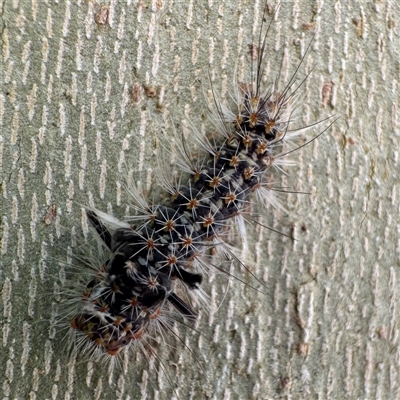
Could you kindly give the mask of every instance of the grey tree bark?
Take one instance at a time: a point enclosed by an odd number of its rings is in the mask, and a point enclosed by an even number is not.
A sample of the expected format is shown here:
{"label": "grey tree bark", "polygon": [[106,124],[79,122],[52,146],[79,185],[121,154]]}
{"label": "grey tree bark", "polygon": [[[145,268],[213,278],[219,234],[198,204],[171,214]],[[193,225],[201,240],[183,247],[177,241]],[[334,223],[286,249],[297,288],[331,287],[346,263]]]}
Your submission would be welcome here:
{"label": "grey tree bark", "polygon": [[[282,1],[273,19],[266,58],[266,79],[272,81],[281,70],[281,83],[288,82],[304,55],[296,81],[310,74],[300,88],[299,123],[308,125],[334,114],[341,117],[326,133],[291,156],[298,164],[287,169],[289,175],[274,173],[275,182],[309,194],[289,194],[281,197],[288,212],[259,207],[252,211],[262,214],[261,222],[296,238],[297,242],[257,226],[248,226],[246,244],[237,242],[252,273],[264,283],[262,287],[245,270],[236,269],[233,274],[247,283],[212,275],[206,279],[211,311],[202,310],[195,330],[177,325],[178,339],[168,332],[158,338],[157,352],[163,363],[153,357],[149,362],[139,351],[109,374],[107,366],[69,357],[62,340],[66,331],[54,328],[55,310],[69,247],[80,247],[70,239],[86,229],[81,205],[91,205],[120,217],[129,213],[129,196],[123,187],[126,171],[138,171],[147,186],[155,182],[159,160],[167,158],[160,142],[173,140],[174,130],[190,132],[190,123],[207,131],[207,101],[212,89],[228,103],[236,80],[245,81],[251,59],[249,45],[257,40],[264,5],[262,0],[188,1],[159,0],[89,1],[14,0],[0,3],[2,19],[2,87],[0,99],[2,183],[1,352],[2,399],[171,399],[400,399],[399,304],[399,143],[399,4],[395,1]],[[324,123],[302,134],[304,144],[328,126]],[[78,280],[79,270],[72,269],[73,276]]]}

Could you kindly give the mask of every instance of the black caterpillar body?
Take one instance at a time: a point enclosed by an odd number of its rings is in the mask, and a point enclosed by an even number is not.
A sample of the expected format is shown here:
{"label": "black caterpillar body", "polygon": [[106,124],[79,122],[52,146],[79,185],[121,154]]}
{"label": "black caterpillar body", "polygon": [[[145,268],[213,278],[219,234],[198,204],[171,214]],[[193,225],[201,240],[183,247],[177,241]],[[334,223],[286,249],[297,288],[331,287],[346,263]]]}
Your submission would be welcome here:
{"label": "black caterpillar body", "polygon": [[288,121],[281,116],[287,112],[287,99],[273,94],[259,96],[246,89],[235,121],[227,121],[223,143],[212,150],[208,162],[193,168],[187,186],[177,186],[167,205],[153,205],[142,225],[118,229],[111,235],[93,211],[88,212],[88,217],[113,255],[103,267],[97,277],[88,284],[80,308],[71,323],[72,327],[85,335],[96,348],[111,355],[116,355],[133,341],[141,338],[150,323],[159,316],[167,300],[184,316],[195,318],[196,312],[174,292],[174,281],[178,279],[190,290],[197,290],[203,275],[193,272],[193,265],[201,258],[205,251],[224,229],[229,219],[240,214],[246,207],[250,193],[263,187],[263,176],[266,170],[274,164],[274,151],[285,136]]}

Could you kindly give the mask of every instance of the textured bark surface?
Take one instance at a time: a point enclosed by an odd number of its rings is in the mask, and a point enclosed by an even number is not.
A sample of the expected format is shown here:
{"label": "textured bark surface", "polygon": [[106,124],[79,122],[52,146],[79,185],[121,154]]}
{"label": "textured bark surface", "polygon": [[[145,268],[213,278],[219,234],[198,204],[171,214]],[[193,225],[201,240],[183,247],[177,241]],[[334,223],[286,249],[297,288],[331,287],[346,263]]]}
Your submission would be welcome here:
{"label": "textured bark surface", "polygon": [[[282,66],[282,82],[287,82],[314,36],[299,72],[299,79],[311,73],[300,89],[303,95],[299,115],[301,123],[310,124],[335,113],[341,117],[330,130],[292,156],[298,163],[287,176],[275,173],[275,182],[310,194],[290,194],[282,198],[289,213],[258,207],[263,223],[299,239],[295,242],[262,228],[249,225],[242,255],[265,288],[240,269],[231,272],[250,285],[259,287],[263,294],[237,281],[211,276],[206,289],[210,295],[211,312],[202,311],[195,330],[176,326],[180,340],[166,332],[157,349],[163,364],[147,359],[138,352],[109,374],[105,365],[95,365],[79,359],[70,359],[62,341],[65,331],[54,329],[56,295],[72,234],[79,235],[86,229],[80,204],[91,205],[120,217],[128,213],[129,197],[123,187],[126,171],[142,171],[142,180],[150,186],[154,182],[159,158],[167,158],[159,141],[171,138],[190,122],[208,128],[206,98],[211,96],[210,87],[227,100],[237,73],[240,81],[245,81],[250,45],[260,29],[263,1],[115,1],[101,3],[82,1],[2,1],[2,87],[0,98],[2,182],[1,353],[2,398],[73,399],[167,399],[171,398],[220,399],[395,399],[400,398],[399,295],[399,135],[399,6],[396,1],[346,2],[282,1],[271,28],[266,66],[269,77],[274,78]],[[303,133],[304,143],[324,127]]]}

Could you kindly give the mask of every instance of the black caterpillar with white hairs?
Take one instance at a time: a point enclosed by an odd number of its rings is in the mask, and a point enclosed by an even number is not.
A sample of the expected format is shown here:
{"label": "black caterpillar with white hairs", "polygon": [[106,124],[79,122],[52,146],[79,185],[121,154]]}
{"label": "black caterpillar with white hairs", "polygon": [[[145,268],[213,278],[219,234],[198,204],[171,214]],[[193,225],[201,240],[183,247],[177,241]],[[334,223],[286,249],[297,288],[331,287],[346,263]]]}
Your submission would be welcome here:
{"label": "black caterpillar with white hairs", "polygon": [[299,134],[299,130],[290,130],[294,99],[298,87],[294,88],[295,73],[282,92],[273,86],[262,91],[263,61],[267,39],[260,34],[256,64],[249,83],[237,85],[235,94],[237,109],[231,110],[223,106],[216,100],[214,113],[218,134],[201,139],[194,129],[192,133],[197,144],[202,143],[206,152],[193,160],[185,144],[179,149],[177,164],[189,177],[178,177],[179,184],[163,183],[169,198],[162,204],[150,204],[138,192],[134,192],[135,208],[139,215],[135,216],[132,225],[115,219],[97,211],[88,211],[87,215],[111,256],[87,285],[70,323],[75,332],[81,337],[76,341],[94,356],[116,356],[147,333],[156,322],[168,328],[164,315],[169,313],[168,302],[183,317],[194,319],[197,314],[190,301],[182,299],[175,291],[179,281],[189,295],[201,291],[202,271],[208,267],[221,268],[211,262],[208,250],[215,246],[224,256],[242,265],[232,248],[224,242],[223,236],[231,220],[236,217],[238,227],[244,227],[245,217],[252,193],[256,193],[263,202],[277,204],[272,187],[265,179],[266,171],[289,164],[284,157],[296,149],[284,151],[281,146]]}

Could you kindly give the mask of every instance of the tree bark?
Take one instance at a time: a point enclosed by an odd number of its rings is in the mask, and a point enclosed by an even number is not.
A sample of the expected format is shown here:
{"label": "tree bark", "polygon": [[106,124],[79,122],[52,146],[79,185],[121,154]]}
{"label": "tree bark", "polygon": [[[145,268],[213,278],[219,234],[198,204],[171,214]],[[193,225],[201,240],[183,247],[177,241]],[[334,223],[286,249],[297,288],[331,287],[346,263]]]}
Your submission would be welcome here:
{"label": "tree bark", "polygon": [[[253,224],[248,226],[246,242],[232,234],[231,242],[243,249],[242,255],[252,274],[236,266],[231,279],[211,273],[205,284],[211,311],[201,307],[195,330],[180,325],[174,328],[180,339],[168,331],[156,336],[155,355],[148,362],[139,349],[110,373],[106,366],[70,357],[62,341],[66,331],[53,326],[64,272],[79,281],[79,267],[63,268],[68,259],[68,248],[80,248],[70,237],[86,235],[82,204],[112,212],[117,218],[129,214],[129,195],[123,186],[127,175],[134,173],[146,187],[156,189],[157,169],[170,161],[163,145],[198,126],[210,133],[206,98],[212,102],[212,90],[229,104],[237,82],[246,82],[262,19],[263,1],[136,1],[13,1],[2,2],[2,88],[0,99],[2,130],[2,313],[1,389],[4,398],[102,399],[210,399],[400,399],[399,362],[399,177],[399,5],[395,2],[345,2],[282,1],[275,15],[269,9],[266,20],[272,20],[265,60],[265,78],[272,83],[280,71],[280,88],[296,73],[296,85],[300,84],[296,125],[309,125],[333,115],[341,117],[315,140],[290,155],[298,164],[287,168],[288,175],[274,170],[273,181],[296,192],[279,196],[288,212],[257,206],[251,211],[260,215],[260,222],[297,239],[293,240]],[[330,125],[328,120],[303,133],[298,143],[305,144]]]}

